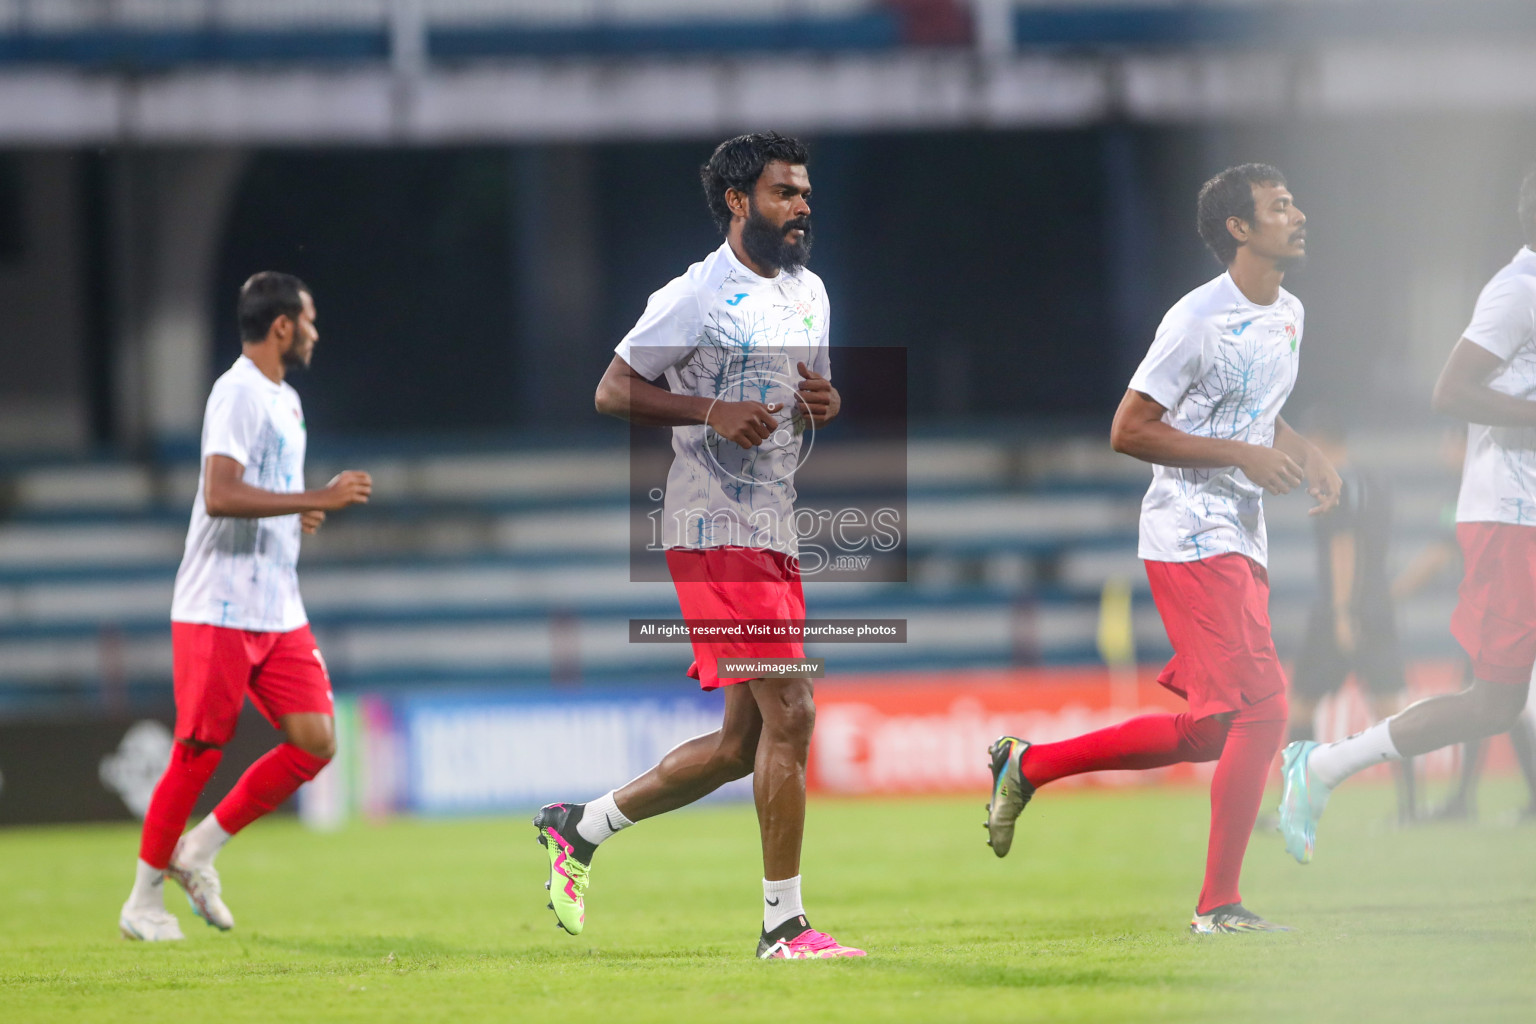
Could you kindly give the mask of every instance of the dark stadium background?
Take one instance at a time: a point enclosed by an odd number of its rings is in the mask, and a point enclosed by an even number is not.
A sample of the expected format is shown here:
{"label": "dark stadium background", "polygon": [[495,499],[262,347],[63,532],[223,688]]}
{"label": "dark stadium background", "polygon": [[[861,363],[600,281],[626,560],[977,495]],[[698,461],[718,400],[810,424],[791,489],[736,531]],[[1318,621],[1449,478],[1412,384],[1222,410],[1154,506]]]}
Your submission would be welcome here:
{"label": "dark stadium background", "polygon": [[[680,681],[683,650],[630,650],[621,638],[627,619],[675,611],[670,593],[625,575],[626,428],[592,411],[594,383],[650,293],[719,243],[701,200],[696,170],[717,141],[740,130],[779,127],[811,141],[816,269],[831,291],[835,346],[905,351],[905,388],[846,379],[849,409],[816,458],[836,486],[814,499],[870,502],[883,484],[910,515],[900,583],[883,578],[812,594],[826,613],[910,619],[910,643],[829,650],[828,702],[901,681],[938,696],[986,691],[997,715],[1078,692],[1108,713],[1101,599],[1129,587],[1130,615],[1109,624],[1150,672],[1168,650],[1134,558],[1135,512],[1146,469],[1107,451],[1107,422],[1164,309],[1218,271],[1193,230],[1195,190],[1224,165],[1256,159],[1281,166],[1309,219],[1311,261],[1286,280],[1307,305],[1305,359],[1289,413],[1328,407],[1397,490],[1395,565],[1433,539],[1453,480],[1439,463],[1428,388],[1483,282],[1519,244],[1512,193],[1536,146],[1535,22],[1528,4],[1492,0],[1460,7],[1406,0],[1221,5],[840,0],[705,6],[646,0],[575,15],[437,0],[398,4],[79,4],[62,1],[7,6],[0,36],[0,670],[0,717],[9,729],[69,721],[105,737],[169,709],[168,601],[196,469],[197,424],[208,385],[238,352],[231,307],[238,284],[258,268],[296,272],[316,290],[322,339],[312,371],[294,377],[306,407],[313,478],[353,465],[377,472],[377,501],[334,519],[306,550],[302,577],[359,758],[326,812],[441,809],[394,775],[379,793],[368,770],[405,750],[416,712],[445,696],[525,707],[669,707],[676,721],[635,741],[647,750],[715,708]],[[1313,572],[1303,503],[1272,502],[1274,617],[1282,655],[1294,656]],[[1400,609],[1419,687],[1449,685],[1448,578]],[[569,780],[507,773],[505,789],[448,809],[494,811],[522,805]],[[879,482],[869,475],[893,437],[906,443],[902,473]],[[895,704],[884,712],[970,728],[962,714]],[[1350,697],[1329,709],[1334,730],[1365,713]],[[946,792],[976,781],[935,776],[910,784]]]}

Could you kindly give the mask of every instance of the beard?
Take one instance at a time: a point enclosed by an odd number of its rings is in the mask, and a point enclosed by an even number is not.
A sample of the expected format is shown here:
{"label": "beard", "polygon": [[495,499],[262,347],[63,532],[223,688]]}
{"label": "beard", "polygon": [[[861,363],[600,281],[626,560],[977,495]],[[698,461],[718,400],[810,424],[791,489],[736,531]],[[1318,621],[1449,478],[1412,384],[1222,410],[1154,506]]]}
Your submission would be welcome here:
{"label": "beard", "polygon": [[[809,217],[792,219],[781,225],[774,225],[759,213],[754,206],[749,206],[749,212],[742,229],[742,245],[749,257],[759,266],[773,270],[797,270],[808,262],[812,245],[811,223]],[[787,232],[797,228],[805,232],[799,241],[788,241]]]}
{"label": "beard", "polygon": [[314,347],[309,347],[301,354],[295,345],[282,354],[281,360],[285,368],[289,370],[304,370],[308,368]]}

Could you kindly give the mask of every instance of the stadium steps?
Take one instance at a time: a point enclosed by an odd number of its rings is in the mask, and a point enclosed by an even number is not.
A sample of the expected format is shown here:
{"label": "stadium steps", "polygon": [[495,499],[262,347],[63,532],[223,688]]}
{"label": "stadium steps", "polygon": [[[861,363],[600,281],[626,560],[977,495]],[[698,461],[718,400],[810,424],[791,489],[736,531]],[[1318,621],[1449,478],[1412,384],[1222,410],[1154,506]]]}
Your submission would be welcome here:
{"label": "stadium steps", "polygon": [[[629,583],[626,453],[578,447],[571,450],[422,450],[399,454],[362,453],[312,466],[319,481],[344,465],[367,465],[378,482],[376,502],[334,518],[306,547],[301,569],[305,599],[340,689],[492,680],[525,683],[677,676],[691,656],[684,644],[629,644],[628,619],[677,616],[669,583]],[[1105,582],[1121,578],[1144,593],[1144,573],[1135,556],[1136,516],[1146,468],[1111,453],[1099,438],[1066,438],[1030,443],[993,437],[930,437],[908,446],[908,585],[810,582],[807,597],[815,617],[907,619],[908,644],[812,645],[811,652],[831,658],[835,672],[966,664],[1065,663],[1094,659],[1099,593]],[[169,600],[196,478],[196,464],[142,465],[110,461],[13,466],[0,480],[7,517],[0,521],[0,709],[26,702],[164,693],[169,680]],[[1282,648],[1300,631],[1311,584],[1313,556],[1304,498],[1270,502],[1272,609]],[[1399,555],[1436,536],[1441,487],[1417,459],[1389,446],[1372,457],[1401,478]],[[1404,610],[1405,634],[1424,653],[1438,653],[1450,600],[1444,588]],[[1136,601],[1134,626],[1138,648],[1147,661],[1165,656],[1167,643],[1151,603]],[[855,483],[863,454],[856,450],[831,476]]]}

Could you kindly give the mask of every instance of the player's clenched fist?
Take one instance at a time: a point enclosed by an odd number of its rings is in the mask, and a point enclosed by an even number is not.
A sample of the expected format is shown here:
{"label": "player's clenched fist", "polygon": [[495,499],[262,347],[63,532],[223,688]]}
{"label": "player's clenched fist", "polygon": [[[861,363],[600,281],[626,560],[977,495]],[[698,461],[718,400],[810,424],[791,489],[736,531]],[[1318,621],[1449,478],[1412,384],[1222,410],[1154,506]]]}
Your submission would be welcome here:
{"label": "player's clenched fist", "polygon": [[797,392],[797,396],[801,410],[818,427],[828,422],[838,414],[840,407],[840,396],[828,379],[810,369],[802,360],[797,365],[798,371],[802,379]]}
{"label": "player's clenched fist", "polygon": [[312,509],[300,513],[302,533],[314,535],[326,519],[326,512],[319,509]]}
{"label": "player's clenched fist", "polygon": [[1338,507],[1342,492],[1342,480],[1334,467],[1315,450],[1305,466],[1305,473],[1308,486],[1308,494],[1312,496],[1316,503],[1309,511],[1309,516],[1325,515]]}
{"label": "player's clenched fist", "polygon": [[1288,455],[1278,449],[1266,446],[1251,445],[1243,462],[1238,467],[1253,482],[1273,494],[1285,494],[1302,483],[1304,476],[1302,468]]}
{"label": "player's clenched fist", "polygon": [[328,511],[336,511],[355,504],[367,503],[371,494],[371,476],[363,471],[346,470],[334,477],[321,492],[320,509]]}
{"label": "player's clenched fist", "polygon": [[772,435],[779,425],[774,414],[783,408],[781,403],[764,404],[759,402],[746,401],[742,402],[716,402],[710,408],[707,419],[707,425],[724,438],[733,442],[744,449],[755,447]]}

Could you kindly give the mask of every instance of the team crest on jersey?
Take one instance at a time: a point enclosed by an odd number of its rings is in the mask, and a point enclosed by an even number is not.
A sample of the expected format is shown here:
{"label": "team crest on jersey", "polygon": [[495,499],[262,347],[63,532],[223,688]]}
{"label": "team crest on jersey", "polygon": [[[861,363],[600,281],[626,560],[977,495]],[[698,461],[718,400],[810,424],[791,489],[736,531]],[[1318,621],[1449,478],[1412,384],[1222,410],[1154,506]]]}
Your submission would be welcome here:
{"label": "team crest on jersey", "polygon": [[1289,342],[1291,351],[1296,352],[1298,344],[1298,337],[1295,325],[1287,322],[1284,329],[1285,334]]}

